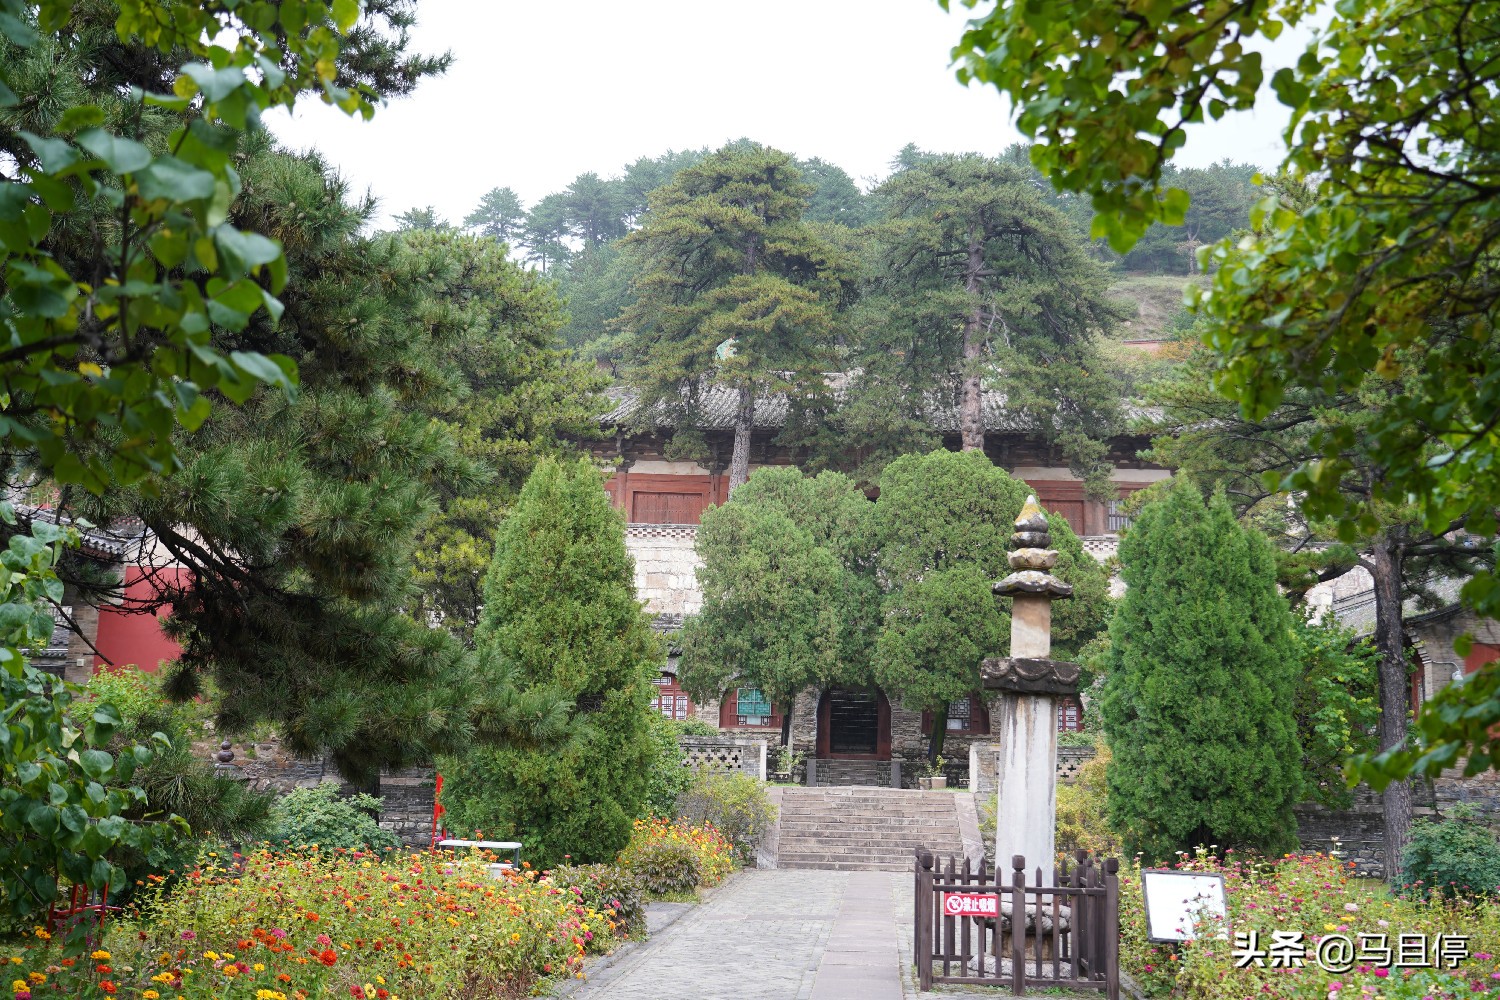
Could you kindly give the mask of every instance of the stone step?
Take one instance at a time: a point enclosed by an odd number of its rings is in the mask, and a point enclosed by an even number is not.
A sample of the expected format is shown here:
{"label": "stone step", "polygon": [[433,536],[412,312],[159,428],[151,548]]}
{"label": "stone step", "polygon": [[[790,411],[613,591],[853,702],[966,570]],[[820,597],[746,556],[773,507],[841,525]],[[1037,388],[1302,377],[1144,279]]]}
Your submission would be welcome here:
{"label": "stone step", "polygon": [[856,871],[911,871],[911,861],[896,863],[870,863],[816,860],[800,862],[793,865],[789,864],[784,866],[801,870]]}

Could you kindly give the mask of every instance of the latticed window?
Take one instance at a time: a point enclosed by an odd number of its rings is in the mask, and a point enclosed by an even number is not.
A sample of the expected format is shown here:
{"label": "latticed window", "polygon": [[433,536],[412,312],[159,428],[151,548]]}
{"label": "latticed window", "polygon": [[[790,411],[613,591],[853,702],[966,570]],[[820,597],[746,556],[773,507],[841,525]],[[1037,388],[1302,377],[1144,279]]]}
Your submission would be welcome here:
{"label": "latticed window", "polygon": [[1118,533],[1131,525],[1133,518],[1121,510],[1122,500],[1109,500],[1107,507],[1107,532],[1112,533]]}
{"label": "latticed window", "polygon": [[1082,708],[1076,699],[1068,698],[1059,701],[1057,710],[1058,714],[1058,720],[1057,727],[1059,732],[1081,731],[1083,727]]}
{"label": "latticed window", "polygon": [[972,703],[970,697],[949,702],[947,713],[947,723],[946,727],[948,731],[967,731],[971,729]]}
{"label": "latticed window", "polygon": [[768,698],[757,688],[738,688],[736,692],[737,716],[738,725],[747,726],[772,726],[772,711]]}

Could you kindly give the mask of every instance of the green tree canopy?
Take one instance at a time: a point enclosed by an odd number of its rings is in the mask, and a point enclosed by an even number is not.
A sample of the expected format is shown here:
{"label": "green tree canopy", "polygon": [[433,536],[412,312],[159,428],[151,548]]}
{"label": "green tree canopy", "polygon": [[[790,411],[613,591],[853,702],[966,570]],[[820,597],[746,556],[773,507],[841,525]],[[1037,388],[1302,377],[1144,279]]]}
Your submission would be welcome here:
{"label": "green tree canopy", "polygon": [[1302,761],[1294,715],[1298,669],[1289,610],[1276,588],[1274,559],[1268,541],[1238,524],[1222,490],[1206,504],[1196,485],[1183,478],[1160,500],[1147,505],[1121,543],[1122,572],[1127,586],[1110,626],[1110,651],[1102,704],[1105,729],[1114,757],[1108,776],[1110,818],[1129,851],[1142,851],[1154,862],[1201,844],[1280,851],[1296,844],[1293,808],[1303,792]]}
{"label": "green tree canopy", "polygon": [[655,421],[665,408],[679,426],[695,425],[703,396],[717,386],[734,396],[734,448],[730,464],[731,490],[748,478],[749,441],[757,401],[775,393],[820,393],[833,346],[835,307],[849,289],[851,278],[833,251],[802,220],[810,192],[787,154],[749,142],[729,146],[677,174],[669,185],[655,193],[641,228],[626,239],[639,255],[633,300],[619,320],[628,336],[626,374],[641,399],[641,419]]}
{"label": "green tree canopy", "polygon": [[524,205],[515,191],[508,186],[494,188],[487,192],[473,211],[464,218],[463,225],[477,233],[513,245],[523,232],[526,215]]}
{"label": "green tree canopy", "polygon": [[902,400],[898,411],[925,425],[934,407],[956,404],[962,448],[982,450],[985,436],[984,388],[1001,390],[1015,423],[1061,445],[1075,471],[1098,487],[1108,477],[1102,441],[1118,424],[1119,392],[1097,353],[1095,336],[1117,318],[1106,298],[1106,272],[1088,254],[1083,239],[1060,212],[1048,205],[1022,171],[1007,163],[972,155],[923,156],[892,176],[873,193],[886,218],[867,249],[869,284],[858,327],[850,395],[874,392],[880,399],[864,416],[884,422],[889,396]]}
{"label": "green tree canopy", "polygon": [[611,862],[626,843],[645,799],[653,747],[648,728],[648,700],[663,651],[635,597],[631,561],[625,550],[621,517],[610,504],[600,474],[583,460],[570,464],[541,459],[497,536],[494,559],[486,581],[484,611],[476,637],[483,660],[476,681],[538,696],[538,705],[567,703],[570,729],[561,744],[539,748],[517,740],[499,749],[477,748],[444,763],[454,826],[522,840],[535,867],[561,864],[566,853],[579,863]]}
{"label": "green tree canopy", "polygon": [[[995,597],[989,588],[1009,572],[1007,554],[1014,524],[1030,490],[977,452],[938,452],[903,457],[889,464],[881,475],[879,496],[870,524],[870,542],[884,599],[874,678],[887,693],[899,697],[908,708],[933,712],[935,720],[930,754],[940,753],[948,703],[980,691],[979,663],[984,657],[1008,654],[1009,602]],[[1107,576],[1059,516],[1049,515],[1054,546],[1061,553],[1056,573],[1075,588],[1074,598],[1054,604],[1054,639],[1058,657],[1075,654],[1106,627],[1110,612]]]}
{"label": "green tree canopy", "polygon": [[[1336,518],[1345,542],[1380,530],[1379,505],[1415,503],[1425,532],[1441,535],[1460,527],[1494,543],[1500,501],[1500,352],[1495,349],[1500,286],[1493,249],[1500,230],[1500,150],[1493,95],[1500,78],[1500,3],[1302,2],[1195,2],[1142,8],[1101,0],[1071,0],[1043,11],[1031,3],[1000,2],[972,22],[955,52],[963,78],[992,82],[1016,103],[1020,130],[1038,140],[1032,158],[1059,188],[1089,196],[1097,210],[1094,230],[1123,252],[1155,221],[1180,225],[1192,201],[1164,168],[1188,140],[1185,125],[1253,108],[1266,73],[1255,40],[1303,23],[1320,25],[1296,63],[1276,70],[1269,83],[1290,114],[1281,171],[1308,193],[1288,205],[1278,192],[1256,207],[1248,240],[1216,245],[1207,256],[1219,268],[1212,289],[1197,295],[1197,306],[1210,321],[1202,336],[1218,358],[1213,382],[1253,420],[1267,416],[1298,390],[1351,393],[1400,381],[1385,407],[1360,428],[1365,453],[1380,458],[1369,499],[1351,498],[1343,488],[1353,437],[1344,423],[1313,430],[1313,455],[1281,479],[1312,516]],[[1500,764],[1500,749],[1488,737],[1500,715],[1500,668],[1488,668],[1426,709],[1419,725],[1428,741],[1484,765]],[[1483,615],[1500,616],[1500,579],[1488,568],[1464,585],[1462,600]],[[1415,766],[1416,752],[1387,757],[1384,769],[1397,776]],[[1441,767],[1440,758],[1425,758],[1423,769]]]}
{"label": "green tree canopy", "polygon": [[757,470],[726,504],[705,512],[695,547],[704,564],[697,577],[705,599],[702,610],[685,624],[680,670],[683,689],[700,701],[717,700],[734,684],[758,688],[783,716],[782,743],[787,743],[794,699],[804,690],[838,685],[861,686],[869,683],[869,658],[879,598],[859,547],[866,535],[862,528],[872,506],[850,480],[833,472],[807,479],[795,468],[765,468]]}

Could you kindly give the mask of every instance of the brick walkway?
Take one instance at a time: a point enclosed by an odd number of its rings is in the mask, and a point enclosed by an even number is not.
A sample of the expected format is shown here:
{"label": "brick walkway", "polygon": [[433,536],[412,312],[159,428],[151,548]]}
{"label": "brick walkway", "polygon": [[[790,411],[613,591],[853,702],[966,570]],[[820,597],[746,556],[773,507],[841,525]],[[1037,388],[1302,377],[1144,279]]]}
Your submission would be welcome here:
{"label": "brick walkway", "polygon": [[614,965],[601,970],[571,995],[578,1000],[903,1000],[903,959],[899,936],[910,933],[910,876],[904,873],[783,870],[751,870],[739,874],[710,898]]}

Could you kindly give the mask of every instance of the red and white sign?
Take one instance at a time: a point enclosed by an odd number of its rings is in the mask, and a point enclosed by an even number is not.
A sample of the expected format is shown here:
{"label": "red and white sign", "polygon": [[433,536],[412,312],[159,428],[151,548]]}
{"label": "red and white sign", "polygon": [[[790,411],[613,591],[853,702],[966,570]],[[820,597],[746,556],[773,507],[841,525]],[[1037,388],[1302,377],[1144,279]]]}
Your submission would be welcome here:
{"label": "red and white sign", "polygon": [[998,893],[967,893],[945,892],[943,896],[943,913],[948,916],[996,917],[998,908]]}

